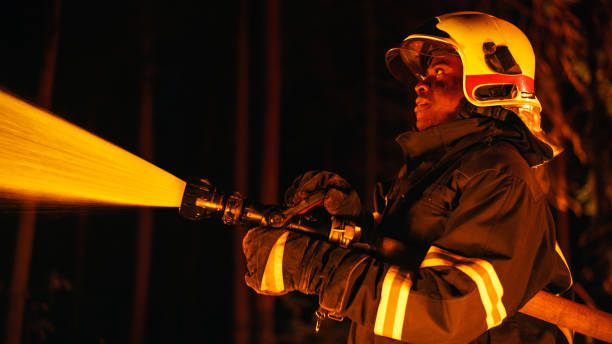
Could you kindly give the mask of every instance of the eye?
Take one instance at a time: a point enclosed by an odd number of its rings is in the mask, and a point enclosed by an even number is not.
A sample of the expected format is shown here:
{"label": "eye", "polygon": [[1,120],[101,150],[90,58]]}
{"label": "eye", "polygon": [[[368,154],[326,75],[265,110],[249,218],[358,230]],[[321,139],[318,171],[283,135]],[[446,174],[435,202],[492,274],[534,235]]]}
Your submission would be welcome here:
{"label": "eye", "polygon": [[434,75],[438,76],[444,74],[444,70],[441,68],[437,68],[435,69],[434,70]]}

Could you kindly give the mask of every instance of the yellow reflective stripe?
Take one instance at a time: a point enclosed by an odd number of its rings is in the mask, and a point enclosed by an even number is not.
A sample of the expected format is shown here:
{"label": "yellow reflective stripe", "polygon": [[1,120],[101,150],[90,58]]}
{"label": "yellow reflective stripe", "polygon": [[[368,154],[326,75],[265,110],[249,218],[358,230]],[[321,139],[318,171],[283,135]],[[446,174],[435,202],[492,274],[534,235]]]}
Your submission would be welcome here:
{"label": "yellow reflective stripe", "polygon": [[386,274],[383,282],[382,291],[376,318],[374,329],[374,334],[382,334],[385,320],[387,312],[388,302],[389,297],[392,283],[399,268],[395,266],[391,266],[388,270]]}
{"label": "yellow reflective stripe", "polygon": [[273,246],[268,257],[262,278],[261,289],[263,291],[276,292],[280,292],[284,291],[283,270],[282,265],[285,245],[289,232],[284,232],[277,240]]}
{"label": "yellow reflective stripe", "polygon": [[412,285],[412,281],[409,274],[400,272],[398,266],[391,266],[388,270],[383,281],[382,291],[373,332],[377,335],[389,337],[397,340],[401,340],[405,316],[410,289]]}
{"label": "yellow reflective stripe", "polygon": [[[493,314],[497,315],[498,313],[493,311],[493,306],[489,297],[488,296],[487,287],[485,282],[479,273],[472,267],[468,265],[459,264],[452,261],[439,258],[431,258],[425,260],[420,268],[438,266],[452,266],[466,274],[472,279],[477,286],[486,315],[486,321],[489,328],[493,326],[496,322]],[[497,317],[499,320],[500,316]]]}
{"label": "yellow reflective stripe", "polygon": [[558,242],[555,241],[555,250],[560,257],[564,263],[567,269],[568,273],[570,277],[570,284],[567,288],[566,290],[570,288],[573,284],[573,278],[568,264],[566,260],[558,243]]}
{"label": "yellow reflective stripe", "polygon": [[[456,268],[463,272],[471,278],[476,284],[480,295],[481,301],[485,309],[486,315],[486,319],[487,327],[490,328],[496,325],[496,320],[493,315],[494,311],[493,307],[494,307],[488,294],[485,283],[481,276],[475,270],[470,267],[466,265],[457,265]],[[501,319],[499,319],[498,323],[501,323]]]}
{"label": "yellow reflective stripe", "polygon": [[404,322],[404,318],[406,313],[407,304],[411,283],[410,279],[405,277],[400,287],[395,316],[393,328],[393,333],[392,338],[399,340],[401,340],[403,326]]}
{"label": "yellow reflective stripe", "polygon": [[422,263],[420,267],[421,268],[431,267],[440,266],[453,266],[454,264],[452,261],[444,259],[438,258],[426,258]]}
{"label": "yellow reflective stripe", "polygon": [[503,288],[493,267],[488,261],[476,258],[467,258],[452,253],[432,245],[420,267],[422,268],[440,266],[451,266],[461,271],[473,280],[477,287],[486,315],[486,319],[487,327],[490,328],[500,324],[507,315],[505,308],[502,302]]}
{"label": "yellow reflective stripe", "polygon": [[[568,264],[557,241],[555,241],[555,250],[562,260],[566,267],[570,278],[570,284],[565,291],[572,287],[573,283],[573,278]],[[568,328],[557,325],[557,326],[566,338],[569,344],[573,344],[574,331]],[[557,296],[559,295],[558,293]]]}
{"label": "yellow reflective stripe", "polygon": [[557,326],[565,337],[569,344],[573,344],[574,331],[568,328],[557,325]]}

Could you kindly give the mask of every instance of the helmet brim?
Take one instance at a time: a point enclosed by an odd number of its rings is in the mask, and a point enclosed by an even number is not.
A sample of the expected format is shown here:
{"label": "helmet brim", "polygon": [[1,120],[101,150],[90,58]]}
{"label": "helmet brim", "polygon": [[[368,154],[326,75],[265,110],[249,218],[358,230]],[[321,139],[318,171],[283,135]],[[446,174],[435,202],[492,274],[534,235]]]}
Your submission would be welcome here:
{"label": "helmet brim", "polygon": [[386,61],[387,67],[393,77],[403,83],[407,84],[414,83],[419,80],[423,80],[427,75],[427,69],[433,58],[452,55],[459,56],[456,50],[452,45],[442,42],[434,40],[417,38],[404,41],[400,47],[389,50],[386,55]]}

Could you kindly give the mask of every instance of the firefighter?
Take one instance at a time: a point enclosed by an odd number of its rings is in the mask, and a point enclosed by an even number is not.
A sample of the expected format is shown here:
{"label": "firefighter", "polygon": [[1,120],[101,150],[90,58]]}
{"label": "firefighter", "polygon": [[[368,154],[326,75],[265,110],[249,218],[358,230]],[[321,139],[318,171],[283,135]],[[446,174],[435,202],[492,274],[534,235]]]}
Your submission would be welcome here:
{"label": "firefighter", "polygon": [[[246,283],[260,294],[281,295],[293,291],[319,295],[318,318],[351,319],[348,343],[571,343],[571,332],[517,312],[540,289],[562,294],[572,286],[571,274],[557,243],[553,219],[545,197],[534,174],[534,169],[552,159],[559,151],[546,138],[540,127],[541,106],[534,92],[535,57],[526,35],[511,23],[487,14],[475,12],[459,12],[439,16],[424,25],[386,55],[387,68],[395,78],[415,90],[416,130],[407,131],[395,139],[403,150],[405,164],[393,180],[377,184],[373,215],[376,235],[380,236],[377,253],[331,243],[280,229],[256,228],[249,231],[243,242],[247,265]],[[324,208],[332,215],[364,217],[359,198],[344,179],[330,172],[312,171],[297,178],[285,195],[285,205],[290,208],[316,190],[325,192]]]}

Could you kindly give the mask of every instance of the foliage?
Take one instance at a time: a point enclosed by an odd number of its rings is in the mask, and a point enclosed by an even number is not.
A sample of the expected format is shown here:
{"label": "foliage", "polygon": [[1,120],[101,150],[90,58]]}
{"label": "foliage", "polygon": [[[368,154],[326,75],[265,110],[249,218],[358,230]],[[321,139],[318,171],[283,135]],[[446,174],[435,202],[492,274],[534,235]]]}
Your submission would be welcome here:
{"label": "foliage", "polygon": [[612,223],[612,141],[608,138],[612,124],[612,8],[607,0],[583,1],[536,0],[528,14],[533,22],[528,31],[538,57],[537,64],[538,94],[545,110],[544,114],[551,124],[550,132],[562,142],[566,149],[565,166],[558,167],[551,183],[556,207],[561,212],[570,211],[574,220],[570,225],[571,236],[577,239],[575,248],[584,253],[582,257],[574,257],[574,273],[579,281],[590,287],[588,292],[595,296],[600,307],[609,307],[612,290],[609,286],[612,277],[612,234],[609,230]]}

